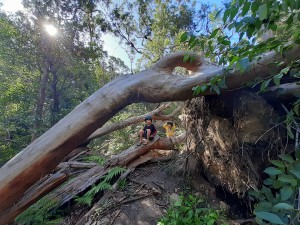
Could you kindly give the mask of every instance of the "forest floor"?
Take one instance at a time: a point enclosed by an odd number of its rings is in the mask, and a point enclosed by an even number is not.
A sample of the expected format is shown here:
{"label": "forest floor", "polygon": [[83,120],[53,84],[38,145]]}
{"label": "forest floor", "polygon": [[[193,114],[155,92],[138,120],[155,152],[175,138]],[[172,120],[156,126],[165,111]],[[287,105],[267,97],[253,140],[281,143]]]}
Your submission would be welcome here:
{"label": "forest floor", "polygon": [[[165,215],[170,204],[170,202],[174,202],[178,200],[180,195],[185,194],[190,194],[206,200],[208,207],[220,210],[228,215],[228,221],[231,221],[230,224],[247,224],[245,223],[236,223],[232,221],[243,217],[240,207],[237,207],[237,204],[229,205],[235,199],[228,199],[217,189],[209,184],[201,175],[197,174],[187,176],[177,175],[174,160],[164,162],[146,163],[138,167],[127,177],[126,181],[120,182],[119,187],[108,200],[103,203],[92,215],[88,224],[97,225],[153,225],[157,225],[158,221]],[[90,208],[78,206],[73,207],[71,215],[64,218],[63,225],[71,225],[75,224],[88,212]],[[222,200],[217,197],[221,196]],[[229,201],[228,205],[225,201]]]}

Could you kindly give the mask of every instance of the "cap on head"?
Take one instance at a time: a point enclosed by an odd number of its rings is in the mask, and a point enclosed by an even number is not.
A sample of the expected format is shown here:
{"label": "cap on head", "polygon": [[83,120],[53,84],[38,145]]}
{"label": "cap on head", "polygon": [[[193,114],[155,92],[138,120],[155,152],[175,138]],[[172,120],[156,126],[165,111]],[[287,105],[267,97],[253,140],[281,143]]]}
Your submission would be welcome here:
{"label": "cap on head", "polygon": [[146,116],[145,118],[145,122],[147,120],[151,120],[152,122],[152,117],[150,116]]}

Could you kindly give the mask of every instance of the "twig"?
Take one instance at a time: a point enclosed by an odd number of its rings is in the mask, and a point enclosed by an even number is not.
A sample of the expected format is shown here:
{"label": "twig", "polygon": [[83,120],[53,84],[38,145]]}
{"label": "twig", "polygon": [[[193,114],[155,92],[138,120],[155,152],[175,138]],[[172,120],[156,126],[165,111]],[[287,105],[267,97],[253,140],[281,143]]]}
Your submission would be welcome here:
{"label": "twig", "polygon": [[[263,136],[274,128],[280,125],[281,123],[282,125],[282,122],[278,124],[276,124],[263,133],[255,142],[254,144],[258,144],[257,143]],[[255,131],[257,131],[256,129]]]}
{"label": "twig", "polygon": [[113,220],[108,224],[112,225],[119,215],[122,210],[122,206],[121,208],[114,217]]}

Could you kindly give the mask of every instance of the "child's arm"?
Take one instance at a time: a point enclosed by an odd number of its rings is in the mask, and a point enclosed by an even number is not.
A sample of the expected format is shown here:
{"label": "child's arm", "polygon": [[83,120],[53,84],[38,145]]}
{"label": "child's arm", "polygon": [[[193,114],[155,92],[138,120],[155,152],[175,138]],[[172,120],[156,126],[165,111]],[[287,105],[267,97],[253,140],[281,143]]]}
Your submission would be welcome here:
{"label": "child's arm", "polygon": [[164,125],[163,123],[163,127],[166,131],[168,126],[166,122]]}
{"label": "child's arm", "polygon": [[173,124],[172,128],[171,128],[173,132],[174,132],[176,128],[175,124]]}

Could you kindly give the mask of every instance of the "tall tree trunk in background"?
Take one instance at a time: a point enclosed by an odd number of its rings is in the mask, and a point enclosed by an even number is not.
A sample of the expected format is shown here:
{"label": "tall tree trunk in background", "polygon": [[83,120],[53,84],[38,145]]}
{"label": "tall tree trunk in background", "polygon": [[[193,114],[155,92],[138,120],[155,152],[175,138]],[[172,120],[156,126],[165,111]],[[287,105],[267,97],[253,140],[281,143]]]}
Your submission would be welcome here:
{"label": "tall tree trunk in background", "polygon": [[[222,88],[221,92],[233,90],[258,77],[267,78],[277,73],[290,62],[300,57],[300,48],[298,45],[287,51],[283,57],[280,53],[272,52],[262,55],[258,62],[254,62],[248,70],[242,74],[237,70],[230,73],[223,68],[211,65],[200,58],[195,56],[195,61],[183,63],[183,58],[186,53],[182,52],[172,54],[160,60],[149,69],[132,75],[125,75],[121,76],[107,84],[92,95],[71,111],[70,113],[4,165],[0,170],[0,225],[5,224],[14,218],[6,215],[7,211],[20,200],[26,191],[38,180],[57,166],[64,157],[81,144],[97,129],[102,126],[113,116],[127,105],[138,102],[153,102],[180,101],[198,97],[193,94],[192,88],[196,85],[206,84],[216,77],[226,75],[226,88]],[[184,67],[193,72],[193,76],[188,77],[173,75],[172,72],[176,66]],[[279,61],[284,62],[280,67],[274,67],[273,63]],[[210,89],[198,95],[211,95]],[[8,219],[6,223],[2,219],[5,215]]]}
{"label": "tall tree trunk in background", "polygon": [[51,118],[50,125],[52,126],[58,121],[59,115],[58,117],[59,109],[59,91],[57,89],[58,79],[57,72],[54,70],[53,69],[52,76],[53,77],[52,80],[51,87],[52,95],[51,112]]}
{"label": "tall tree trunk in background", "polygon": [[44,107],[46,92],[46,87],[49,77],[49,64],[47,58],[44,58],[42,68],[42,76],[40,82],[39,90],[38,94],[37,103],[35,111],[35,115],[33,129],[31,141],[34,141],[39,135],[39,131],[41,127],[42,123]]}

